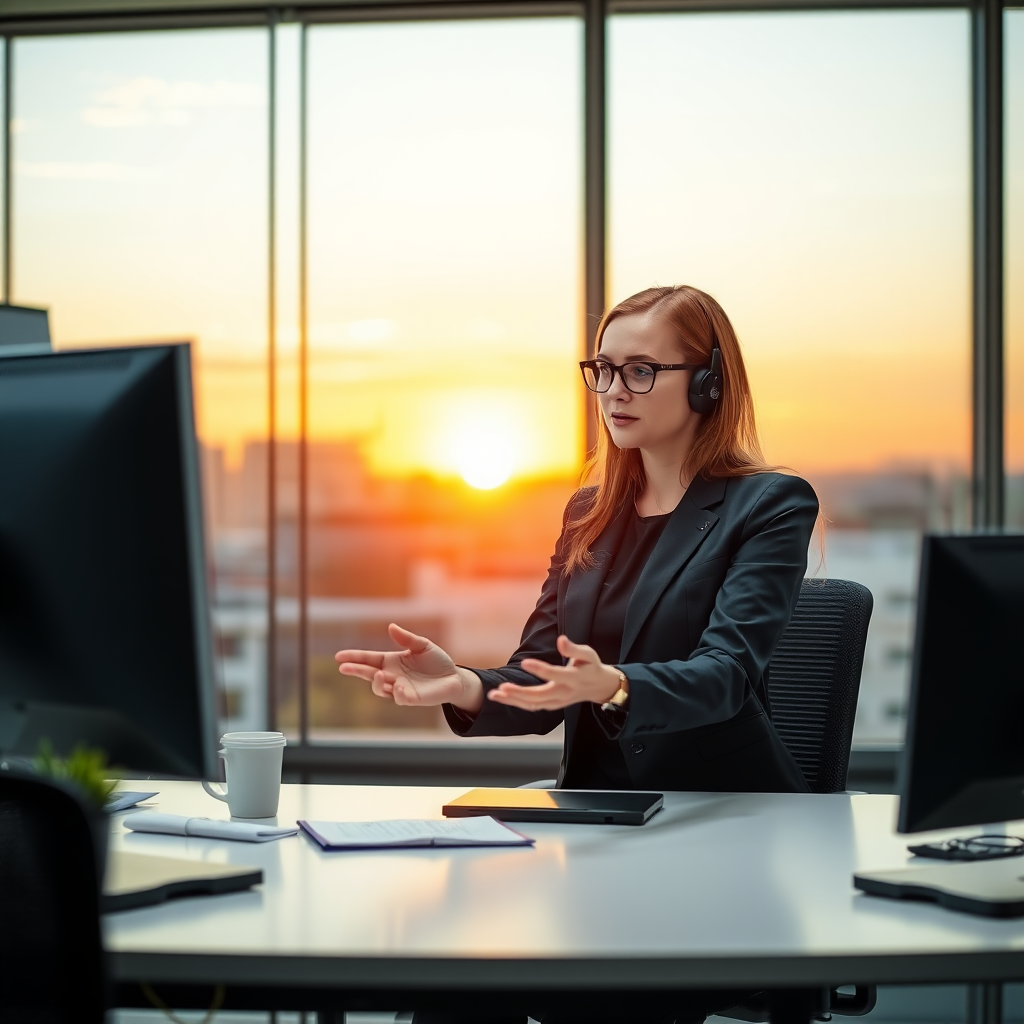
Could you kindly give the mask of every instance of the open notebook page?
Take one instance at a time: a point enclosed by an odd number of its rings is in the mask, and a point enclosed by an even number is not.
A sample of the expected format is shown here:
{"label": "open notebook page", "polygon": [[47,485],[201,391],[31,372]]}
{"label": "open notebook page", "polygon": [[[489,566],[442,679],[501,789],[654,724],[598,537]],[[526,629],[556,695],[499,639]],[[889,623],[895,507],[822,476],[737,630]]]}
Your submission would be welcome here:
{"label": "open notebook page", "polygon": [[491,817],[480,816],[459,819],[431,820],[393,820],[358,822],[298,821],[299,825],[325,849],[344,849],[402,847],[508,846],[532,845],[533,841]]}

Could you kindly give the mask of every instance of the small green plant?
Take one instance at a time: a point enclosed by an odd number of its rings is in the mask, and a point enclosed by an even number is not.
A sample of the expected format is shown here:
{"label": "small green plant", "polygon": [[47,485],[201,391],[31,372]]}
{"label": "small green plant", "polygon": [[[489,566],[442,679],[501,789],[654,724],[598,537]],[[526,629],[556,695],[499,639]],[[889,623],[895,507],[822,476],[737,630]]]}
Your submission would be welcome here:
{"label": "small green plant", "polygon": [[57,757],[49,740],[44,738],[40,742],[39,751],[34,761],[34,767],[41,775],[75,785],[87,799],[100,808],[104,808],[117,782],[108,778],[110,771],[107,766],[105,752],[81,746],[76,747],[68,758]]}

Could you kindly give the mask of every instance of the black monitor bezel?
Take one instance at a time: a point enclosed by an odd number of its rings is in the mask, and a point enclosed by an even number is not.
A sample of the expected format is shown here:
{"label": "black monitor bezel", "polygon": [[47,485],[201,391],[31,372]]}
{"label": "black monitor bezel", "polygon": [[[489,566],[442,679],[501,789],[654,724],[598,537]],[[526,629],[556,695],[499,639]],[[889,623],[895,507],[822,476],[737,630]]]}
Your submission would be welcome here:
{"label": "black monitor bezel", "polygon": [[[175,395],[176,423],[181,479],[182,512],[187,558],[187,571],[194,664],[195,698],[200,732],[198,776],[212,780],[220,777],[216,749],[216,674],[214,668],[213,628],[208,591],[207,546],[192,381],[190,343],[183,342],[149,345],[114,346],[64,350],[59,352],[13,355],[3,358],[3,368],[39,360],[52,362],[64,359],[109,359],[112,353],[129,356],[134,353],[165,353],[171,364]],[[51,707],[69,711],[44,702],[39,708]],[[167,771],[156,769],[155,774],[168,775]]]}
{"label": "black monitor bezel", "polygon": [[[1024,550],[1024,533],[1000,530],[968,533],[929,533],[922,536],[918,596],[905,739],[899,763],[897,791],[900,797],[897,832],[913,833],[966,826],[979,826],[1024,818],[1024,774],[987,778],[981,773],[967,779],[959,791],[950,793],[945,803],[938,808],[922,808],[922,795],[930,786],[927,760],[930,754],[922,753],[924,729],[934,727],[934,721],[926,725],[923,692],[925,663],[935,658],[935,652],[926,652],[926,645],[936,632],[928,620],[934,603],[944,600],[936,568],[939,554],[964,556],[983,547],[998,550],[1012,549],[1018,553]],[[962,737],[949,735],[945,744],[949,756],[956,758]],[[989,791],[972,799],[972,788],[984,787]],[[935,735],[929,737],[929,745],[934,746]]]}

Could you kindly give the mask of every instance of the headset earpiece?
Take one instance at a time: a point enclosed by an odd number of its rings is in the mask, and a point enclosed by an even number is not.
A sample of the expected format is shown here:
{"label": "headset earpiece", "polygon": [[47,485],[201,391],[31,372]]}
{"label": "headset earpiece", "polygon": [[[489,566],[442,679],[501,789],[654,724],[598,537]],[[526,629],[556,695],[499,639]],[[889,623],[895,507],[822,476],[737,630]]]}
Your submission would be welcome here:
{"label": "headset earpiece", "polygon": [[688,394],[690,407],[695,412],[702,415],[709,415],[716,410],[723,388],[721,354],[717,341],[712,346],[710,365],[694,371],[690,384]]}

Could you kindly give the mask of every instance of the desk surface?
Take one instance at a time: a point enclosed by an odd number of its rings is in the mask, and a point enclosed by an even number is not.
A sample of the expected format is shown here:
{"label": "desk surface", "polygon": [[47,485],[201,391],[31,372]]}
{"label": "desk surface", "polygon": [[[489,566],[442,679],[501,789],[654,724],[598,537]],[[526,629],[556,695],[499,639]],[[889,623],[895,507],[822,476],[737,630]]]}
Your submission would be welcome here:
{"label": "desk surface", "polygon": [[[1024,977],[1024,922],[991,920],[863,895],[851,887],[853,871],[905,866],[907,838],[894,834],[896,798],[876,795],[666,794],[665,807],[647,826],[520,825],[537,840],[536,848],[325,852],[303,834],[263,845],[125,832],[117,815],[112,848],[263,867],[265,885],[246,893],[190,899],[107,916],[104,927],[115,980],[308,986],[473,987],[496,989],[691,987],[992,980]],[[284,786],[278,822],[440,816],[440,809],[460,788]],[[193,783],[125,783],[127,789],[160,788],[154,810],[224,818],[228,810]]]}

